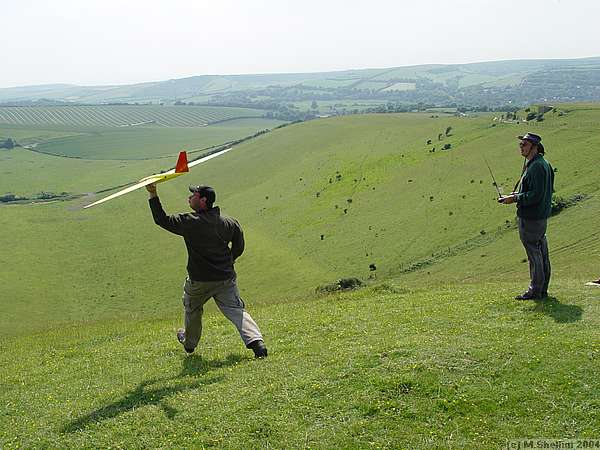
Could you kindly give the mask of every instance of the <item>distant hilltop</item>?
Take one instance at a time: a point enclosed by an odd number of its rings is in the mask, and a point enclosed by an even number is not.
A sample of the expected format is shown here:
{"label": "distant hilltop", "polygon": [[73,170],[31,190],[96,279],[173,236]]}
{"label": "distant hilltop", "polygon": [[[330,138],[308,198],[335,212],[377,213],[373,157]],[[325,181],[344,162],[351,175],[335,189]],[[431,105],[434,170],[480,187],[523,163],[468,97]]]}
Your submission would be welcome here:
{"label": "distant hilltop", "polygon": [[532,103],[586,101],[600,101],[600,57],[576,59],[513,60],[446,65],[440,64],[374,69],[349,70],[332,72],[238,75],[204,75],[163,81],[124,85],[102,86],[83,86],[63,84],[39,85],[0,89],[0,103],[6,106],[29,106],[68,103],[75,104],[190,104],[248,107],[276,109],[278,105],[289,102],[332,102],[343,100],[404,103],[411,104],[422,103],[434,106],[479,106],[494,107],[504,105],[520,106]]}

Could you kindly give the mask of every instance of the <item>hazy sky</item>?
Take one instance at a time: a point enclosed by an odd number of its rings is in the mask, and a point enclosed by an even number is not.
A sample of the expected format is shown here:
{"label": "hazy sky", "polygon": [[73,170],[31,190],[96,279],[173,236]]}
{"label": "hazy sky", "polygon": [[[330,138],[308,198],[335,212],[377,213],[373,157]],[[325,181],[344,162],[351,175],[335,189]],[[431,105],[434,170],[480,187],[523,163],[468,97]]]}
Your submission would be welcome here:
{"label": "hazy sky", "polygon": [[205,74],[300,72],[398,66],[431,63],[457,63],[508,59],[600,56],[600,0],[360,0],[210,0],[0,0],[0,87],[50,83],[101,84],[143,82]]}

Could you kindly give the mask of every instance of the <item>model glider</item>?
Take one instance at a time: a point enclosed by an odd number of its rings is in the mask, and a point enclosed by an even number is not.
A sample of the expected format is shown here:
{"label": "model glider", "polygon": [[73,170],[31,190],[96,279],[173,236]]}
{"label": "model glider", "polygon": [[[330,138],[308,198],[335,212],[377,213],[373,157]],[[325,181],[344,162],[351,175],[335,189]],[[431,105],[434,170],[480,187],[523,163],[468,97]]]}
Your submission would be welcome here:
{"label": "model glider", "polygon": [[138,182],[122,190],[108,196],[88,205],[84,206],[85,209],[105,202],[143,187],[155,183],[161,183],[185,174],[185,173],[189,172],[189,168],[219,156],[231,150],[231,147],[191,162],[187,163],[187,155],[185,151],[180,152],[177,162],[176,167],[166,172],[152,175],[143,178]]}

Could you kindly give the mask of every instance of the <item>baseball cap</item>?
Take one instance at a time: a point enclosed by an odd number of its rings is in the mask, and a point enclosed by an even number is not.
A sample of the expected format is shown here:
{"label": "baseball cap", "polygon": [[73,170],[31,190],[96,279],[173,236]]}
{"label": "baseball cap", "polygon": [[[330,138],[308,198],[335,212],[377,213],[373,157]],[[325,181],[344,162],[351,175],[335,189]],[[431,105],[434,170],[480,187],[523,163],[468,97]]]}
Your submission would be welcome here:
{"label": "baseball cap", "polygon": [[520,140],[526,140],[532,143],[533,144],[538,146],[538,151],[539,153],[544,154],[544,148],[542,144],[541,143],[542,138],[538,135],[533,133],[528,132],[524,135],[521,135],[516,137]]}
{"label": "baseball cap", "polygon": [[211,204],[211,205],[215,202],[216,198],[216,192],[212,187],[203,185],[189,185],[189,191],[193,193],[199,193],[200,197],[204,197],[207,199],[207,203]]}

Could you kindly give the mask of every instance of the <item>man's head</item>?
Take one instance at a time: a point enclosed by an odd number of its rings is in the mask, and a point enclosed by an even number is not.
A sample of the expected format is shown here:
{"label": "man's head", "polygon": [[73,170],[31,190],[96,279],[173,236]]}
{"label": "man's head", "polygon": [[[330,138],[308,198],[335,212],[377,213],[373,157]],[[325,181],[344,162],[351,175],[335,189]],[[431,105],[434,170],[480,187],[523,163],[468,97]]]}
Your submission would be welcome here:
{"label": "man's head", "polygon": [[208,186],[200,185],[193,185],[188,188],[192,194],[189,197],[189,204],[192,209],[196,211],[206,210],[212,208],[214,203],[216,199],[216,194],[213,188]]}
{"label": "man's head", "polygon": [[527,158],[531,158],[537,154],[544,154],[544,148],[541,142],[542,138],[538,135],[529,132],[524,135],[516,137],[520,140],[520,147],[521,155]]}

